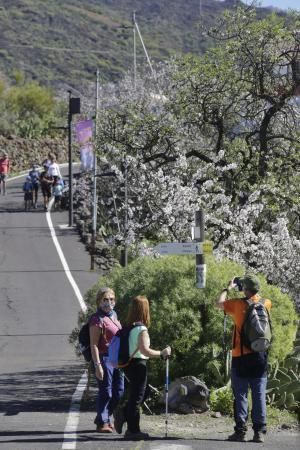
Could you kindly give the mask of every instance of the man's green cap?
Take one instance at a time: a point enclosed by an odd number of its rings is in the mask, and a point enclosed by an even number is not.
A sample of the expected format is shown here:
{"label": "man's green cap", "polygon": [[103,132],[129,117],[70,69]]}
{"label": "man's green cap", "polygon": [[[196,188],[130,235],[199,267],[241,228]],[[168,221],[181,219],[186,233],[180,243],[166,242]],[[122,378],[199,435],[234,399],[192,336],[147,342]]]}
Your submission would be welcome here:
{"label": "man's green cap", "polygon": [[260,282],[256,275],[251,273],[247,273],[241,280],[241,281],[243,288],[244,289],[248,290],[254,293],[258,292],[260,288]]}

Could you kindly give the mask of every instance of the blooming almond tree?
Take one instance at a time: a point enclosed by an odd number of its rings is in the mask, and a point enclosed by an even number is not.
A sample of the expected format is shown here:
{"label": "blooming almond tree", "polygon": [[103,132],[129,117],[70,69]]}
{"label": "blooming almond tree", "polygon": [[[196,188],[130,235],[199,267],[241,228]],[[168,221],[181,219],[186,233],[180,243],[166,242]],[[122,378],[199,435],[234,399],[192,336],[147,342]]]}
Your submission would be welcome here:
{"label": "blooming almond tree", "polygon": [[298,128],[299,108],[294,94],[297,83],[294,64],[299,46],[297,30],[299,17],[293,13],[285,19],[273,15],[260,21],[252,12],[238,8],[234,16],[225,14],[218,27],[209,33],[216,38],[217,46],[202,57],[186,57],[174,60],[159,68],[156,82],[146,77],[139,79],[134,90],[129,78],[121,82],[103,102],[103,108],[99,114],[98,134],[96,143],[101,167],[115,170],[118,179],[112,182],[115,196],[113,201],[106,183],[100,187],[102,222],[112,224],[112,235],[117,235],[113,226],[118,212],[120,228],[117,239],[138,244],[142,239],[161,240],[190,240],[190,225],[193,221],[195,210],[203,208],[206,214],[206,228],[208,236],[213,241],[216,254],[228,256],[265,273],[270,282],[278,284],[298,296],[297,273],[299,266],[299,191],[300,145]]}

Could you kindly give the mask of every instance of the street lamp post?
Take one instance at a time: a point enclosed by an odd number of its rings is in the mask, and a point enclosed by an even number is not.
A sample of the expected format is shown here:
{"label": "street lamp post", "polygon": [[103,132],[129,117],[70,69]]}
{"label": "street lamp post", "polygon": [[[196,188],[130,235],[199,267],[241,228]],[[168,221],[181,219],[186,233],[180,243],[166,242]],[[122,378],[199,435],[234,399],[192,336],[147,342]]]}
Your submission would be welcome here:
{"label": "street lamp post", "polygon": [[128,230],[128,162],[126,156],[122,162],[122,168],[124,176],[124,204],[125,208],[124,223],[124,246],[121,252],[121,264],[123,267],[127,267],[128,263],[128,248],[127,244]]}
{"label": "street lamp post", "polygon": [[[93,191],[92,214],[92,225],[91,248],[91,264],[90,269],[94,271],[95,263],[95,244],[96,240],[97,220],[97,159],[96,148],[94,148],[93,174]],[[95,141],[97,138],[98,117],[99,103],[99,69],[97,69],[96,76],[96,104],[95,125],[94,129]]]}
{"label": "street lamp post", "polygon": [[73,227],[73,177],[72,156],[72,131],[71,127],[73,114],[80,113],[80,98],[71,98],[72,93],[69,89],[69,101],[68,122],[68,161],[69,165],[68,169],[69,183],[69,227]]}

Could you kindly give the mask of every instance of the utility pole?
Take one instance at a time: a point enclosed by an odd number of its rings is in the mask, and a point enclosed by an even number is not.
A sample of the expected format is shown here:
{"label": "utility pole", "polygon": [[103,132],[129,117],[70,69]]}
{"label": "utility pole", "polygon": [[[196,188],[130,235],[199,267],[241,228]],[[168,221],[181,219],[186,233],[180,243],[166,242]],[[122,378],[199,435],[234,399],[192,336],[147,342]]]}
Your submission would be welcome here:
{"label": "utility pole", "polygon": [[[97,162],[97,158],[95,144],[94,146],[93,179],[93,191],[92,214],[92,226],[91,249],[91,253],[90,251],[91,259],[91,264],[90,269],[94,271],[95,263],[95,247],[96,241],[97,219]],[[95,120],[95,140],[96,142],[97,134],[98,110],[99,108],[99,69],[97,69],[96,76],[96,103],[95,105],[96,109]]]}
{"label": "utility pole", "polygon": [[125,207],[124,228],[124,247],[121,253],[121,264],[123,267],[127,267],[128,263],[128,249],[126,239],[127,241],[128,229],[128,165],[127,158],[125,157],[122,164],[123,164],[124,182],[124,201]]}
{"label": "utility pole", "polygon": [[134,75],[134,89],[136,89],[137,67],[136,50],[136,26],[135,28],[136,21],[135,16],[135,12],[134,10],[132,14],[133,32],[133,57]]}
{"label": "utility pole", "polygon": [[[196,287],[201,288],[205,288],[206,284],[206,266],[204,256],[204,252],[201,254],[196,254]],[[203,244],[205,235],[204,230],[204,214],[203,209],[195,212],[195,241]]]}
{"label": "utility pole", "polygon": [[71,94],[72,96],[71,90],[68,91],[69,95],[69,102],[68,123],[68,156],[69,164],[68,168],[69,184],[69,227],[73,227],[73,177],[72,156],[72,132],[71,128],[72,118],[71,110],[70,106],[71,102]]}
{"label": "utility pole", "polygon": [[68,160],[69,168],[68,166],[69,186],[69,227],[73,227],[73,177],[72,156],[72,131],[71,127],[73,114],[80,113],[80,98],[71,98],[72,93],[71,90],[68,90],[69,96],[69,101],[68,124]]}

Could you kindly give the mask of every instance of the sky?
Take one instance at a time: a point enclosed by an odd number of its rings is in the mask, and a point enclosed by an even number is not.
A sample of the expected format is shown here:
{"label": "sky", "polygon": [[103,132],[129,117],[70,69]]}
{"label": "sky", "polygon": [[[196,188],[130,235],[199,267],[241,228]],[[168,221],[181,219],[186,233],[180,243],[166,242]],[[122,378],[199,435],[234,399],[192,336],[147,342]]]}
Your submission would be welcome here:
{"label": "sky", "polygon": [[[300,11],[300,1],[298,0],[260,0],[259,3],[263,6],[269,6],[278,7],[278,8],[287,10],[288,9],[294,9]],[[250,2],[249,0],[245,0],[245,3],[249,4]]]}

